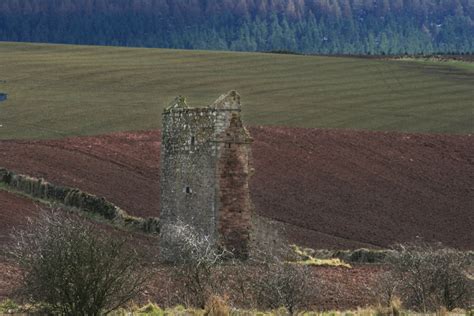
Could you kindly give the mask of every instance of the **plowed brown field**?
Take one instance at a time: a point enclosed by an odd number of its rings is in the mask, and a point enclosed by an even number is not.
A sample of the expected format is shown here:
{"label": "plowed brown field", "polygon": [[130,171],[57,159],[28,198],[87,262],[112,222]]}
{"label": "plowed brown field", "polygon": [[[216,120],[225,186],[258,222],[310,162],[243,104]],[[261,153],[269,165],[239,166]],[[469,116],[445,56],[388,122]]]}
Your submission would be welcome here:
{"label": "plowed brown field", "polygon": [[[255,127],[249,130],[254,138],[253,151],[255,173],[251,181],[252,198],[258,213],[281,223],[292,242],[314,247],[334,248],[385,247],[397,242],[413,240],[417,236],[465,249],[474,249],[474,138],[470,135],[434,135],[336,130]],[[146,131],[44,141],[0,141],[0,166],[22,173],[44,178],[53,183],[71,186],[106,198],[136,216],[159,216],[159,163],[161,135],[159,131]],[[21,201],[0,195],[0,207],[27,216],[31,210],[23,206]],[[2,215],[2,225],[8,225],[9,217]]]}
{"label": "plowed brown field", "polygon": [[10,238],[13,228],[20,228],[26,224],[28,217],[33,217],[40,212],[41,206],[34,203],[29,199],[25,198],[0,190],[0,246],[5,244]]}

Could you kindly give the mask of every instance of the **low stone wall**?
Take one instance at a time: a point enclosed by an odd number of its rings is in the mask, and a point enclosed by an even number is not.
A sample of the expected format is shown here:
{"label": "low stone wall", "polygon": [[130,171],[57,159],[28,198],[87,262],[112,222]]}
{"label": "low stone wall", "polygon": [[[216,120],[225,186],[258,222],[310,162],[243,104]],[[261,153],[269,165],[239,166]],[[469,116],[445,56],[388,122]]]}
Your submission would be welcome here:
{"label": "low stone wall", "polygon": [[82,211],[100,216],[117,224],[131,229],[148,233],[159,233],[159,223],[158,218],[140,218],[131,216],[117,206],[111,203],[104,198],[93,195],[74,188],[53,185],[45,180],[15,173],[4,168],[0,168],[0,183],[5,185],[13,190],[18,191],[32,197],[53,202],[69,207],[77,208]]}

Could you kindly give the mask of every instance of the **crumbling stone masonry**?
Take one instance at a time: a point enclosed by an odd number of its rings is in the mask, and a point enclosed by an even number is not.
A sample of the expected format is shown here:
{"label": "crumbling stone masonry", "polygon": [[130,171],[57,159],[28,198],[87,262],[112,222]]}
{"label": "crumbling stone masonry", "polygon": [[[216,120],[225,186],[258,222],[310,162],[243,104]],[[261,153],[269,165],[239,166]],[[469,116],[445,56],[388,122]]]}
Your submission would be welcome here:
{"label": "crumbling stone masonry", "polygon": [[249,157],[252,139],[242,123],[240,97],[237,92],[233,91],[221,96],[210,106],[199,108],[188,107],[184,98],[178,97],[163,112],[163,125],[161,157],[161,207],[160,220],[162,235],[160,241],[161,257],[167,261],[178,261],[178,251],[167,237],[167,229],[179,220],[193,227],[198,232],[209,236],[212,243],[233,252],[238,257],[244,259],[248,256],[250,237],[251,215],[251,205],[248,180],[250,175]]}

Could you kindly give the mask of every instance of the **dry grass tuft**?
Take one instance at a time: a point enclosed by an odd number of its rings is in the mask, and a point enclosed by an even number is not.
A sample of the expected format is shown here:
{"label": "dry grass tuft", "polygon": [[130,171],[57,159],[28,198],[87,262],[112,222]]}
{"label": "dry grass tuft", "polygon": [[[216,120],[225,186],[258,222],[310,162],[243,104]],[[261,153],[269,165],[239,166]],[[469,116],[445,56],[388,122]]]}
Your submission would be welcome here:
{"label": "dry grass tuft", "polygon": [[214,316],[226,316],[230,315],[230,308],[228,304],[228,299],[225,295],[224,297],[216,295],[211,295],[207,301],[206,303],[204,316],[205,315]]}
{"label": "dry grass tuft", "polygon": [[296,245],[291,246],[295,254],[301,259],[296,261],[297,264],[305,265],[310,266],[327,266],[340,267],[351,268],[351,266],[338,258],[324,259],[320,259],[313,257],[310,253],[310,249],[302,248]]}

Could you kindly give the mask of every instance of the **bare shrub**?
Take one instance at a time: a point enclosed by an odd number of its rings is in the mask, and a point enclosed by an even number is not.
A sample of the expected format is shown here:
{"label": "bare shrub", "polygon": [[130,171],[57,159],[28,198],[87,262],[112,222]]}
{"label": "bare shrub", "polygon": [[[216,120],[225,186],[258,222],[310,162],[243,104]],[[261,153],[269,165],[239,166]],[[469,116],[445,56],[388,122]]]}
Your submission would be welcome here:
{"label": "bare shrub", "polygon": [[23,272],[23,283],[19,293],[30,302],[46,304],[51,313],[67,315],[93,315],[106,314],[135,297],[142,289],[147,276],[141,264],[141,256],[127,245],[127,240],[99,231],[90,224],[74,215],[57,212],[42,212],[38,220],[30,220],[25,229],[15,231],[13,235],[15,243],[8,251],[19,264]]}
{"label": "bare shrub", "polygon": [[376,284],[372,290],[376,297],[379,304],[383,307],[387,307],[387,308],[391,307],[394,301],[399,300],[397,294],[397,290],[399,289],[399,285],[400,281],[395,274],[391,271],[386,271],[381,273],[376,280]]}
{"label": "bare shrub", "polygon": [[225,294],[230,286],[233,290],[234,300],[249,308],[258,307],[265,309],[274,309],[282,306],[292,313],[307,306],[310,296],[314,293],[312,280],[309,267],[300,264],[288,262],[292,250],[276,233],[266,234],[261,229],[258,238],[254,238],[251,258],[245,263],[233,259],[231,253],[217,247],[211,238],[197,231],[193,227],[178,220],[175,224],[167,226],[162,232],[161,238],[165,238],[169,249],[176,249],[175,256],[176,262],[175,275],[184,293],[179,293],[186,304],[203,308],[212,309],[211,306],[225,306],[216,294]]}
{"label": "bare shrub", "polygon": [[161,238],[165,238],[169,244],[169,249],[176,249],[177,261],[178,267],[174,270],[178,279],[182,281],[183,285],[184,293],[187,304],[204,308],[208,298],[217,291],[218,285],[218,281],[214,273],[214,269],[226,256],[230,256],[230,253],[217,247],[211,237],[199,232],[192,226],[179,220],[174,224],[168,225],[165,231],[162,232]]}
{"label": "bare shrub", "polygon": [[307,307],[310,297],[313,293],[314,289],[312,285],[310,272],[308,267],[297,264],[285,262],[272,263],[267,265],[256,279],[254,285],[257,301],[261,308],[272,308],[285,307],[292,314],[298,310]]}
{"label": "bare shrub", "polygon": [[284,236],[284,228],[277,223],[258,216],[253,216],[253,245],[249,262],[254,268],[254,273],[248,274],[247,278],[240,277],[240,287],[243,295],[246,294],[258,308],[267,309],[269,308],[274,309],[281,307],[285,308],[292,314],[298,310],[306,307],[312,295],[316,294],[316,282],[312,278],[310,271],[310,267],[296,263],[298,256],[292,249]]}
{"label": "bare shrub", "polygon": [[434,311],[441,307],[445,307],[450,311],[457,307],[467,307],[469,301],[473,294],[472,285],[472,281],[467,278],[467,270],[471,262],[467,254],[457,250],[427,243],[419,241],[415,243],[399,245],[397,248],[398,251],[391,256],[390,261],[393,266],[393,272],[395,277],[398,281],[400,293],[407,307],[426,312],[429,311]]}

